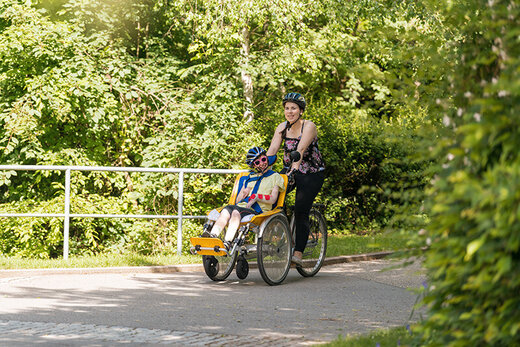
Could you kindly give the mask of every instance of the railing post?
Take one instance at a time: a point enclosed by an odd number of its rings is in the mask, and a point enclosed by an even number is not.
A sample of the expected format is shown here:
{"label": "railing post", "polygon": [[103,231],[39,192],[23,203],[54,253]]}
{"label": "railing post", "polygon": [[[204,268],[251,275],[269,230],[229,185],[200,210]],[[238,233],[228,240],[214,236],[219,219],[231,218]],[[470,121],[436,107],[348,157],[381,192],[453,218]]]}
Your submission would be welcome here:
{"label": "railing post", "polygon": [[69,252],[69,232],[70,210],[70,189],[71,169],[68,167],[65,171],[65,191],[64,214],[64,218],[63,251],[63,259],[67,260]]}
{"label": "railing post", "polygon": [[177,254],[180,256],[182,253],[182,227],[183,205],[183,191],[184,171],[180,171],[179,174],[178,198],[178,215],[177,222],[178,220],[177,241]]}

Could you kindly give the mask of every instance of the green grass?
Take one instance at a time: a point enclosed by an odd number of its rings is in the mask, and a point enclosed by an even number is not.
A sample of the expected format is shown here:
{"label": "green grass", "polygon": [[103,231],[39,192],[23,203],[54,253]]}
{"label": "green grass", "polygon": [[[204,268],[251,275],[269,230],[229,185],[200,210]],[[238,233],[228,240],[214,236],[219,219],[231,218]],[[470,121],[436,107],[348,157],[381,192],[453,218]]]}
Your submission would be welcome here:
{"label": "green grass", "polygon": [[336,236],[329,235],[327,247],[327,257],[346,255],[350,255],[383,251],[394,251],[407,249],[407,240],[403,235],[394,233],[380,233],[382,234],[360,235],[348,235]]}
{"label": "green grass", "polygon": [[399,328],[377,330],[363,335],[357,335],[353,336],[341,337],[327,344],[320,345],[320,346],[331,347],[373,347],[377,346],[384,347],[409,346],[413,339],[406,327],[397,327]]}
{"label": "green grass", "polygon": [[[10,257],[0,256],[0,269],[20,269],[43,268],[79,268],[102,267],[139,266],[166,265],[201,263],[201,256],[185,255],[180,256],[174,255],[167,255],[147,256],[135,254],[104,254],[106,255],[86,256],[69,256],[69,260],[57,259],[30,259],[15,257]],[[349,255],[381,251],[405,249],[406,245],[406,238],[397,234],[376,234],[360,236],[361,235],[329,236],[327,248],[327,257],[345,255]]]}
{"label": "green grass", "polygon": [[61,258],[55,259],[30,259],[14,257],[8,257],[0,256],[0,269],[20,269],[43,268],[81,268],[104,267],[141,266],[147,266],[185,264],[201,263],[201,256],[185,255],[180,256],[174,255],[166,255],[148,256],[133,254],[105,254],[107,255],[85,256],[69,256],[68,261]]}

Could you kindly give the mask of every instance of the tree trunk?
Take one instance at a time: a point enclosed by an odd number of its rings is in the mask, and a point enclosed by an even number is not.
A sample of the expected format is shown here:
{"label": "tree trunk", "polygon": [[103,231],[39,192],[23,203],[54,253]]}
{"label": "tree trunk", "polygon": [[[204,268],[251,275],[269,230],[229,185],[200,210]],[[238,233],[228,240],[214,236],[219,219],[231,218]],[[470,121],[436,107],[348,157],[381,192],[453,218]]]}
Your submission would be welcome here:
{"label": "tree trunk", "polygon": [[242,48],[241,50],[243,61],[241,73],[241,77],[243,85],[245,101],[246,101],[246,108],[243,117],[247,123],[253,120],[254,114],[251,109],[253,102],[253,83],[251,74],[248,71],[249,65],[250,43],[250,33],[248,28],[244,27],[242,31]]}

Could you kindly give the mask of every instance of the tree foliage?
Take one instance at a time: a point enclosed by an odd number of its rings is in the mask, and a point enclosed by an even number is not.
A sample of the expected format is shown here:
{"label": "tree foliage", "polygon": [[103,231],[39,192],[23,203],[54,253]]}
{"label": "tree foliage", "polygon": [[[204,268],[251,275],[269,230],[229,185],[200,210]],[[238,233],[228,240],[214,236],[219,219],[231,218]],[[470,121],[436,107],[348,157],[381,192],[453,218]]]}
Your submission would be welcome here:
{"label": "tree foliage", "polygon": [[500,1],[472,1],[468,2],[442,2],[438,8],[455,34],[452,38],[448,57],[441,60],[450,84],[449,93],[451,97],[440,102],[445,108],[441,115],[447,128],[451,130],[451,135],[442,138],[435,150],[443,159],[428,193],[431,222],[427,227],[427,235],[431,240],[431,249],[427,252],[426,264],[431,284],[425,300],[431,313],[422,329],[423,337],[422,345],[445,346],[512,346],[520,344],[519,278],[520,260],[519,208],[520,160],[518,153],[520,137],[520,101],[519,76],[520,66],[519,21],[520,10],[516,2]]}
{"label": "tree foliage", "polygon": [[[320,148],[327,164],[327,177],[319,199],[327,205],[326,217],[332,232],[375,230],[386,227],[409,231],[412,246],[431,245],[425,255],[430,284],[425,301],[432,313],[421,328],[421,345],[514,345],[519,343],[518,263],[520,242],[518,216],[520,171],[519,148],[519,6],[513,1],[351,1],[329,0],[310,1],[149,0],[0,0],[0,163],[27,164],[223,168],[243,168],[244,151],[252,145],[268,146],[275,125],[284,120],[280,99],[288,91],[300,91],[309,102],[305,117],[318,125]],[[178,175],[76,172],[72,174],[72,211],[87,213],[177,213]],[[143,254],[176,250],[176,224],[162,221],[84,219],[74,219],[71,225],[71,254],[135,251]],[[0,171],[0,211],[61,213],[64,195],[62,172],[47,171],[24,172]],[[63,246],[62,220],[55,218],[0,218],[0,253],[31,257],[59,257]],[[233,180],[222,175],[186,175],[185,214],[199,215],[225,201]],[[196,223],[185,222],[185,236],[201,232]]]}
{"label": "tree foliage", "polygon": [[[435,74],[424,73],[421,68],[428,61],[416,51],[425,49],[427,38],[442,40],[437,18],[413,2],[377,1],[344,2],[339,0],[254,2],[206,1],[39,0],[32,3],[14,0],[2,0],[0,22],[0,132],[1,162],[5,164],[56,164],[214,168],[243,168],[244,150],[254,145],[268,146],[274,127],[284,119],[280,99],[288,91],[301,91],[309,101],[306,117],[318,124],[321,149],[325,155],[328,176],[320,199],[327,204],[327,217],[333,230],[370,230],[385,226],[394,214],[392,207],[401,204],[401,195],[390,196],[396,190],[409,190],[402,184],[411,172],[420,177],[422,166],[407,161],[407,155],[416,151],[415,132],[426,121],[425,106],[416,106],[422,95],[416,83],[419,79],[435,86]],[[176,214],[178,181],[176,175],[91,173],[72,174],[72,212]],[[145,252],[166,251],[175,241],[174,224],[161,221],[150,223],[120,220],[73,220],[72,235],[79,240],[71,248],[72,254],[130,248]],[[19,210],[60,211],[63,195],[63,178],[60,172],[5,172],[0,173],[1,210],[13,212]],[[232,181],[228,176],[186,175],[185,213],[198,215],[226,200]],[[45,225],[19,219],[2,219],[0,223],[10,241],[3,253],[55,257],[63,239],[41,237],[40,246],[21,251],[26,243],[13,241],[31,235],[44,234]],[[186,234],[198,232],[188,222]]]}

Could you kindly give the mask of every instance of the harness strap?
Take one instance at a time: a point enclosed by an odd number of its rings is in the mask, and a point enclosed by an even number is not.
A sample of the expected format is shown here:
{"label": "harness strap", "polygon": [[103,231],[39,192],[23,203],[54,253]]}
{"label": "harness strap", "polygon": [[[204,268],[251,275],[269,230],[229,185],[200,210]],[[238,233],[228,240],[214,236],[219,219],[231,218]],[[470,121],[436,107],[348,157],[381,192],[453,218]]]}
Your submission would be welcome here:
{"label": "harness strap", "polygon": [[[238,193],[243,188],[241,187],[246,187],[248,183],[252,181],[256,181],[255,185],[252,190],[250,195],[239,202],[237,203],[244,202],[248,202],[250,196],[257,193],[260,186],[261,180],[266,177],[268,177],[275,173],[275,171],[271,170],[267,170],[263,175],[255,177],[251,177],[252,171],[249,176],[245,176],[239,180],[239,188]],[[259,202],[255,202],[251,207],[253,209],[258,213],[262,213],[263,212],[261,208],[258,203]]]}
{"label": "harness strap", "polygon": [[[255,177],[251,177],[251,174],[254,174],[255,172],[251,170],[248,176],[242,176],[239,181],[238,186],[237,194],[241,191],[244,186],[245,188],[250,181],[255,181],[261,178],[259,177],[261,176]],[[239,202],[235,201],[235,204]],[[242,201],[244,201],[243,199]]]}

